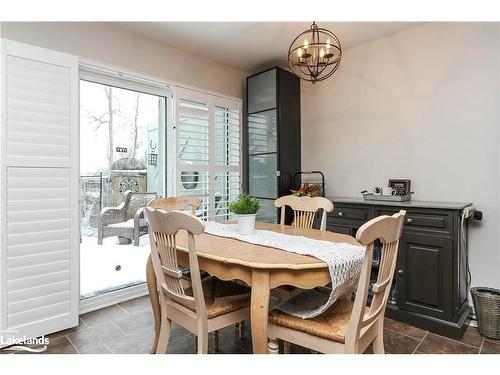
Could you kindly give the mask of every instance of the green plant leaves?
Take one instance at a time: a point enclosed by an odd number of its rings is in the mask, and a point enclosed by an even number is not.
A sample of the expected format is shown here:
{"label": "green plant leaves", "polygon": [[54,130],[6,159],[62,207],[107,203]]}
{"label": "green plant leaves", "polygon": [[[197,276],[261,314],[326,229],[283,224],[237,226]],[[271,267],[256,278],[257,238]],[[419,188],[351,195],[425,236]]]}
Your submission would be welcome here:
{"label": "green plant leaves", "polygon": [[260,203],[257,199],[246,194],[240,194],[235,200],[230,203],[228,207],[230,211],[236,214],[242,215],[247,214],[254,214],[258,211],[260,207]]}

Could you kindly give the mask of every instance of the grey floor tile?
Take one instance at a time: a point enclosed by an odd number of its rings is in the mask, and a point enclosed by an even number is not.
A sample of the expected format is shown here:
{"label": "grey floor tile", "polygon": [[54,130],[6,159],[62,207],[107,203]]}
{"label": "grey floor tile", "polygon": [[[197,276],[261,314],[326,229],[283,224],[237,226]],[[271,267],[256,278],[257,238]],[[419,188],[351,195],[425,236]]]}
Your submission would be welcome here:
{"label": "grey floor tile", "polygon": [[65,336],[83,329],[87,329],[88,327],[80,318],[79,321],[79,325],[68,329],[53,333],[46,336],[50,339],[54,339],[60,337]]}
{"label": "grey floor tile", "polygon": [[395,332],[403,334],[414,338],[420,340],[424,337],[427,332],[428,331],[413,326],[406,323],[387,318],[384,318],[384,328],[391,330]]}
{"label": "grey floor tile", "polygon": [[480,353],[483,354],[500,354],[500,340],[491,340],[485,339],[482,345]]}
{"label": "grey floor tile", "polygon": [[92,327],[111,320],[120,318],[129,315],[126,311],[117,305],[113,305],[108,307],[87,313],[80,316],[81,319],[87,326]]}
{"label": "grey floor tile", "polygon": [[[234,341],[235,342],[230,342],[219,346],[219,350],[216,354],[251,354],[251,351],[249,351],[242,347],[238,345],[238,342]],[[213,353],[213,350],[209,350],[210,353]]]}
{"label": "grey floor tile", "polygon": [[483,340],[483,336],[479,333],[479,331],[477,327],[469,326],[466,330],[463,336],[459,341],[466,344],[476,347],[480,347]]}
{"label": "grey floor tile", "polygon": [[185,336],[188,335],[192,335],[190,332],[183,327],[178,324],[174,322],[172,322],[171,329],[171,340],[175,340]]}
{"label": "grey floor tile", "polygon": [[109,321],[87,329],[83,329],[68,335],[68,337],[76,348],[79,351],[83,352],[97,345],[122,338],[122,337],[126,336],[124,332],[119,329],[113,322]]}
{"label": "grey floor tile", "polygon": [[81,354],[112,354],[112,352],[106,344],[102,343],[92,346],[87,346],[83,348],[78,352]]}
{"label": "grey floor tile", "polygon": [[195,348],[193,335],[189,334],[182,337],[176,340],[170,340],[169,344],[167,348],[167,353],[172,354],[196,354],[196,350]]}
{"label": "grey floor tile", "polygon": [[51,339],[49,337],[49,343],[47,346],[47,350],[43,353],[48,354],[77,354],[78,352],[66,336],[62,336],[57,338]]}
{"label": "grey floor tile", "polygon": [[407,336],[398,333],[385,328],[384,333],[384,347],[386,352],[394,354],[412,354],[420,343],[420,340]]}
{"label": "grey floor tile", "polygon": [[149,295],[144,296],[124,302],[120,303],[119,305],[126,311],[132,314],[141,311],[146,310],[150,310],[151,312],[151,305]]}
{"label": "grey floor tile", "polygon": [[114,323],[123,331],[127,334],[131,334],[135,331],[140,330],[146,328],[152,328],[154,325],[154,321],[152,313],[150,310],[141,310],[113,320]]}
{"label": "grey floor tile", "polygon": [[118,354],[149,354],[151,350],[154,337],[154,331],[150,328],[145,328],[136,331],[131,334],[124,337],[113,340],[107,341],[106,344],[113,353]]}
{"label": "grey floor tile", "polygon": [[443,337],[435,334],[429,333],[419,345],[417,350],[424,353],[431,354],[478,354],[479,348],[464,344],[458,341]]}

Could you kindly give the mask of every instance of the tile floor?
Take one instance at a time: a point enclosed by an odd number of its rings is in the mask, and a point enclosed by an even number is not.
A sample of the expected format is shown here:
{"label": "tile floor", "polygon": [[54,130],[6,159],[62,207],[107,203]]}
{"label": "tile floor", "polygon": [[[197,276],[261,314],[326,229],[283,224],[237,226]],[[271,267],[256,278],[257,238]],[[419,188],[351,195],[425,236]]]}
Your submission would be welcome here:
{"label": "tile floor", "polygon": [[[146,296],[82,315],[78,327],[50,335],[50,343],[45,353],[99,353],[134,354],[149,353],[154,334],[153,325],[153,319],[148,297]],[[384,340],[386,352],[393,354],[494,354],[500,354],[500,340],[484,339],[475,327],[469,327],[461,340],[452,340],[394,320],[386,319]],[[249,323],[246,321],[243,340],[238,338],[238,331],[234,326],[219,331],[219,353],[226,354],[234,353],[239,354],[252,353],[252,348]],[[194,336],[178,325],[174,324],[167,352],[179,354],[186,353],[195,354]],[[303,348],[292,346],[291,353],[309,353]],[[213,342],[211,337],[209,344],[209,351],[213,353]],[[5,354],[10,353],[4,350],[0,353]]]}

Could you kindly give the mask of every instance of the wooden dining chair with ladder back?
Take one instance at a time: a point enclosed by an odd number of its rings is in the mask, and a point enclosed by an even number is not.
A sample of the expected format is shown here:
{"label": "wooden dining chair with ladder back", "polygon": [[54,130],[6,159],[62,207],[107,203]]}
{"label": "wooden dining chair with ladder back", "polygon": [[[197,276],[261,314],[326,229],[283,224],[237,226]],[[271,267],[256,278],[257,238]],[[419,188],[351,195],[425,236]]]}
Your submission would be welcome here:
{"label": "wooden dining chair with ladder back", "polygon": [[[383,329],[385,310],[391,289],[398,251],[398,247],[406,211],[402,210],[392,216],[380,216],[369,221],[360,227],[356,236],[357,241],[366,247],[365,253],[354,302],[349,299],[342,299],[334,303],[327,311],[316,317],[309,319],[298,318],[277,310],[271,311],[269,315],[268,335],[269,339],[269,352],[277,354],[277,338],[323,353],[363,353],[371,343],[375,354],[384,354]],[[376,281],[369,292],[371,271],[375,244],[378,239],[381,244],[381,258]],[[371,302],[367,299],[371,293]]]}
{"label": "wooden dining chair with ladder back", "polygon": [[[290,207],[293,213],[293,220],[291,225],[298,228],[312,229],[315,223],[315,218],[318,211],[322,210],[322,214],[319,228],[322,232],[326,230],[327,214],[333,211],[333,203],[329,200],[323,197],[315,197],[290,195],[286,195],[275,200],[274,205],[281,210],[280,215],[280,224],[284,227],[286,219],[286,207]],[[273,290],[272,294],[278,303],[292,298],[300,292],[300,289],[288,285],[284,285]],[[327,288],[317,288],[324,290],[328,292]]]}
{"label": "wooden dining chair with ladder back", "polygon": [[[148,221],[152,262],[157,283],[159,287],[160,317],[159,335],[155,353],[165,353],[168,345],[172,320],[197,336],[198,344],[198,354],[208,353],[208,333],[212,332],[248,319],[250,315],[250,288],[234,283],[222,283],[214,289],[210,279],[206,282],[201,280],[195,242],[195,236],[202,234],[205,227],[204,223],[196,217],[187,213],[179,211],[167,211],[146,207],[145,212]],[[187,235],[189,267],[191,271],[191,286],[187,287],[183,284],[182,274],[178,262],[176,239],[178,235]]]}
{"label": "wooden dining chair with ladder back", "polygon": [[287,206],[291,208],[293,212],[293,219],[292,226],[309,229],[313,228],[316,213],[320,210],[323,210],[322,217],[320,223],[319,229],[323,231],[326,230],[326,225],[327,213],[333,211],[333,203],[328,199],[321,197],[313,197],[303,196],[301,197],[293,195],[287,195],[276,199],[274,203],[276,207],[281,209],[280,218],[280,224],[285,226],[286,210]]}

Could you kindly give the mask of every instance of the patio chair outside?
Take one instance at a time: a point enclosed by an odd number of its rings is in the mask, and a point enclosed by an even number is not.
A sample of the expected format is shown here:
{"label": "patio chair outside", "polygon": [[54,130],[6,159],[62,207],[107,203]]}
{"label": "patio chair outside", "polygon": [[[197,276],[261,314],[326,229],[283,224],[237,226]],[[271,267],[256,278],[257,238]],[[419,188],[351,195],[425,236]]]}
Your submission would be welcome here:
{"label": "patio chair outside", "polygon": [[99,216],[98,227],[98,244],[102,245],[104,238],[111,236],[119,236],[127,238],[133,241],[134,246],[139,246],[139,237],[148,233],[148,229],[147,224],[144,218],[144,209],[148,203],[157,197],[157,193],[135,193],[131,191],[127,191],[123,194],[122,203],[116,207],[107,207],[102,210]]}

